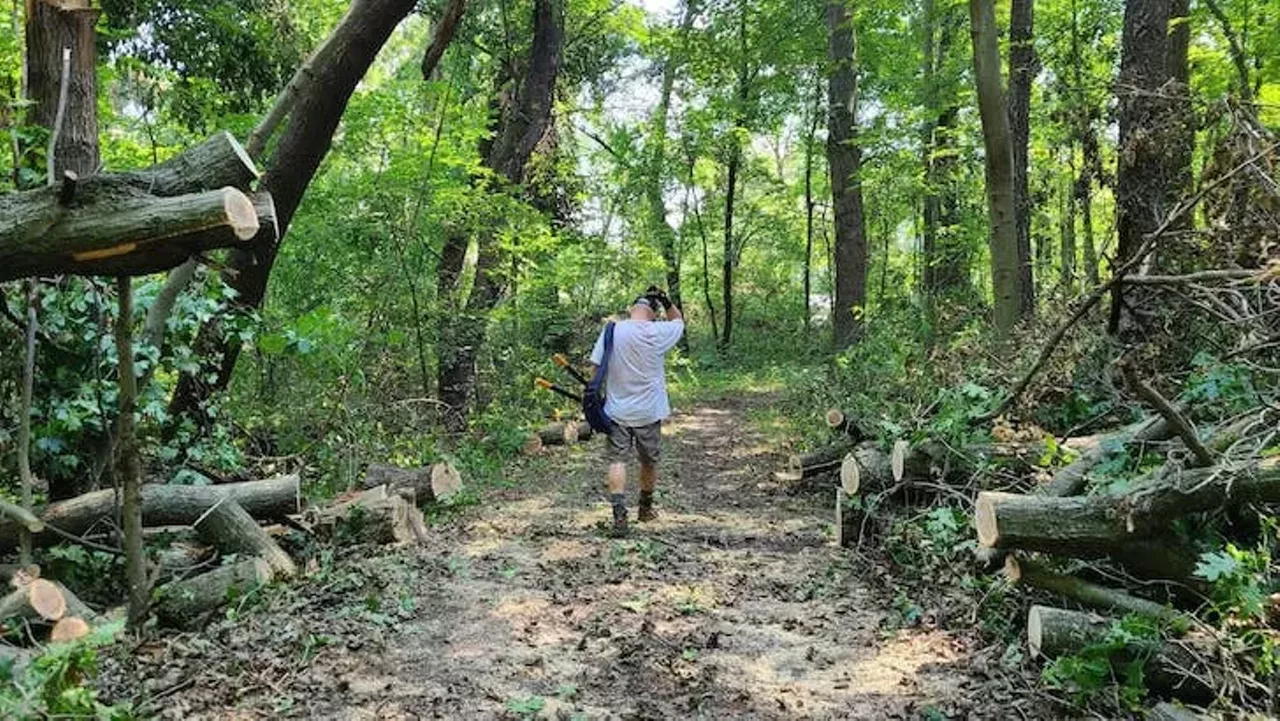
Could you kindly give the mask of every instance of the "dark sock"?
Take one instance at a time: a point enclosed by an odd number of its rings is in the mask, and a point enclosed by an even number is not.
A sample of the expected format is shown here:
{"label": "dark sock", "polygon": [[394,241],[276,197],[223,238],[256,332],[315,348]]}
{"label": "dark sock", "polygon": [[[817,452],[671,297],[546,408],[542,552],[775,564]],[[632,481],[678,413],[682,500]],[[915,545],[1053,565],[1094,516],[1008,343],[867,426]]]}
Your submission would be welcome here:
{"label": "dark sock", "polygon": [[615,493],[610,495],[610,499],[613,510],[613,514],[615,518],[621,517],[625,517],[627,512],[626,508],[625,493]]}
{"label": "dark sock", "polygon": [[651,490],[647,491],[642,490],[640,493],[639,503],[641,507],[651,507],[653,504],[654,491]]}

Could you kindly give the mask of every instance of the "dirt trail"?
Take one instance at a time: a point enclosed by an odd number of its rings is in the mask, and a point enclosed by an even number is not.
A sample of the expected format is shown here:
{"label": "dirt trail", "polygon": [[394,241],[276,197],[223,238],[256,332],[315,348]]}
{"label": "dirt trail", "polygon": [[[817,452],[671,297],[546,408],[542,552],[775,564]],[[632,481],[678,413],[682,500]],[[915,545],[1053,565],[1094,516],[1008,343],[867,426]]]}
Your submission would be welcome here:
{"label": "dirt trail", "polygon": [[[246,641],[244,627],[226,626],[218,643],[243,648],[250,658],[238,666],[196,667],[190,680],[169,672],[176,689],[166,704],[174,715],[257,719],[266,709],[307,718],[552,718],[621,719],[968,718],[1017,716],[1007,708],[989,717],[990,687],[970,676],[969,641],[936,629],[881,630],[893,604],[853,574],[847,555],[831,547],[826,499],[785,495],[768,480],[777,463],[773,450],[744,420],[744,406],[768,403],[762,398],[716,401],[673,417],[666,428],[657,523],[633,524],[632,538],[612,541],[601,532],[609,513],[601,492],[601,443],[525,462],[509,471],[514,487],[490,494],[481,506],[434,528],[435,541],[416,555],[402,552],[394,562],[405,580],[399,621],[369,640],[342,633],[342,612],[315,600],[296,603],[324,616],[281,633],[279,660],[262,660],[263,641]],[[328,634],[301,671],[295,669],[300,636]],[[269,623],[258,622],[270,646]]]}

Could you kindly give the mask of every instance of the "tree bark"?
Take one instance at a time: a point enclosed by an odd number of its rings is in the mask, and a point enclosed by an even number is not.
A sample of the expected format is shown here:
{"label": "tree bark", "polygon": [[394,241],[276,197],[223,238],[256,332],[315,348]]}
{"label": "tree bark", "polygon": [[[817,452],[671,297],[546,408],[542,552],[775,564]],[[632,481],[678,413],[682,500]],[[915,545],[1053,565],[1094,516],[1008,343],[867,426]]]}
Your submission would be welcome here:
{"label": "tree bark", "polygon": [[401,488],[412,488],[418,502],[438,502],[446,500],[456,494],[463,486],[461,474],[453,465],[447,462],[438,462],[430,466],[418,468],[404,468],[383,464],[371,464],[367,470],[361,485],[366,489],[374,488],[384,484],[393,490]]}
{"label": "tree bark", "polygon": [[[677,307],[683,307],[681,288],[680,261],[675,231],[668,222],[664,196],[666,172],[666,146],[670,105],[676,76],[682,62],[688,35],[698,12],[698,0],[686,0],[678,32],[678,50],[671,50],[663,61],[659,102],[654,112],[648,143],[647,173],[645,179],[645,196],[651,230],[657,240],[664,261],[668,294]],[[686,335],[681,340],[682,348],[688,348]]]}
{"label": "tree bark", "polygon": [[220,567],[189,579],[173,582],[159,588],[154,610],[159,621],[164,625],[190,628],[198,625],[206,619],[209,613],[238,598],[270,582],[273,577],[271,566],[265,559],[252,558]]}
{"label": "tree bark", "polygon": [[[1173,115],[1175,105],[1165,93],[1169,75],[1169,32],[1170,0],[1129,0],[1125,6],[1121,64],[1119,80],[1119,135],[1117,183],[1116,189],[1118,246],[1114,266],[1124,263],[1168,215],[1177,200],[1174,179],[1168,176],[1170,145],[1178,139],[1169,131],[1179,122]],[[1124,305],[1125,286],[1118,284],[1112,288],[1108,332],[1114,334],[1120,331]]]}
{"label": "tree bark", "polygon": [[1071,575],[1055,572],[1032,560],[1011,555],[1005,560],[1005,575],[1013,584],[1023,584],[1064,596],[1074,601],[1101,609],[1125,613],[1135,613],[1170,622],[1186,620],[1185,616],[1169,607],[1144,598],[1137,597],[1122,591],[1097,585]]}
{"label": "tree bark", "polygon": [[132,328],[133,324],[132,279],[127,276],[120,276],[117,285],[119,310],[115,325],[119,375],[118,464],[117,476],[122,489],[121,508],[128,592],[128,621],[130,628],[137,630],[146,619],[150,593],[146,569],[146,560],[142,534],[141,463],[135,429],[135,418],[137,391],[133,357]]}
{"label": "tree bark", "polygon": [[[301,499],[298,475],[285,475],[265,480],[207,486],[143,485],[140,492],[143,523],[151,526],[190,525],[223,496],[232,498],[256,518],[280,518],[299,512]],[[82,535],[102,519],[111,517],[116,507],[115,490],[105,489],[50,504],[38,512],[43,523],[73,534]],[[0,551],[8,551],[16,546],[18,533],[16,524],[7,518],[0,521]],[[58,542],[61,537],[47,529],[34,535],[33,542],[41,547]]]}
{"label": "tree bark", "polygon": [[[552,120],[552,108],[564,41],[562,0],[536,0],[533,10],[534,35],[529,52],[526,74],[514,101],[501,109],[499,126],[482,163],[495,173],[504,185],[498,193],[524,183],[526,168],[536,146],[545,134]],[[442,324],[438,376],[439,397],[447,406],[446,425],[453,432],[464,431],[470,410],[476,375],[475,362],[486,339],[489,313],[498,302],[502,291],[499,273],[501,257],[495,225],[487,221],[476,235],[478,249],[474,285],[463,312],[444,319]],[[459,237],[454,243],[465,249],[465,237]],[[438,282],[444,283],[446,279],[438,276]]]}
{"label": "tree bark", "polygon": [[1001,333],[1008,333],[1018,323],[1020,306],[1019,258],[1015,214],[1013,147],[1003,87],[993,0],[969,0],[974,68],[979,109],[982,123],[985,153],[985,164],[995,325]]}
{"label": "tree bark", "polygon": [[76,199],[69,205],[59,201],[60,188],[46,188],[0,197],[0,281],[36,275],[71,274],[90,275],[113,274],[139,275],[175,267],[197,252],[244,243],[259,234],[259,221],[253,202],[240,191],[230,188],[162,199],[103,178],[76,183]]}
{"label": "tree bark", "polygon": [[[278,232],[275,239],[257,238],[250,249],[235,252],[222,279],[237,292],[237,305],[244,310],[262,307],[270,271],[302,197],[328,151],[339,122],[352,93],[398,23],[418,6],[416,0],[355,0],[331,36],[309,62],[312,70],[310,82],[301,88],[259,187],[272,195],[276,204]],[[211,394],[226,387],[242,347],[236,338],[221,338],[217,319],[202,323],[195,344],[202,359],[200,370],[181,373],[169,408],[174,419],[194,415]],[[211,374],[216,378],[211,384],[202,380]]]}
{"label": "tree bark", "polygon": [[827,3],[828,57],[831,67],[828,95],[828,130],[827,151],[835,221],[835,266],[836,288],[833,310],[833,332],[836,349],[844,349],[855,343],[860,335],[866,301],[866,283],[868,255],[860,171],[861,151],[857,137],[857,52],[854,22],[843,1],[835,0]]}
{"label": "tree bark", "polygon": [[66,106],[54,153],[53,177],[61,177],[67,169],[86,178],[98,170],[99,163],[94,29],[99,13],[87,0],[28,0],[26,24],[28,84],[30,99],[35,103],[30,120],[34,124],[53,130],[62,82],[63,50],[70,48],[71,60]]}
{"label": "tree bark", "polygon": [[225,497],[217,502],[192,524],[200,538],[224,554],[235,554],[248,557],[258,557],[268,562],[274,577],[290,577],[296,575],[297,568],[290,556],[260,527],[257,521],[232,498]]}
{"label": "tree bark", "polygon": [[1032,267],[1031,232],[1031,200],[1028,188],[1028,158],[1030,127],[1030,103],[1032,86],[1040,67],[1034,46],[1034,0],[1013,0],[1011,5],[1008,115],[1012,140],[1015,228],[1019,265],[1019,310],[1021,319],[1033,317],[1035,308],[1035,288]]}
{"label": "tree bark", "polygon": [[429,82],[433,79],[434,72],[443,56],[446,49],[450,45],[465,12],[466,6],[466,0],[450,0],[436,24],[431,42],[425,52],[420,68],[424,80]]}
{"label": "tree bark", "polygon": [[321,510],[312,521],[314,529],[320,537],[341,544],[368,544],[381,545],[393,543],[419,543],[425,540],[425,528],[420,511],[402,497],[388,494],[383,486],[383,497],[365,496],[353,501]]}
{"label": "tree bark", "polygon": [[[1211,698],[1215,695],[1217,675],[1202,659],[1201,655],[1172,640],[1156,640],[1151,642],[1135,641],[1130,647],[1116,653],[1112,662],[1143,658],[1145,683],[1155,692],[1193,700]],[[1103,641],[1110,632],[1112,621],[1092,614],[1036,605],[1029,610],[1027,624],[1028,642],[1032,655],[1053,658],[1079,652],[1087,646]]]}
{"label": "tree bark", "polygon": [[[1157,478],[1125,494],[1078,497],[1052,497],[980,492],[974,512],[980,546],[1023,549],[1073,556],[1132,553],[1139,542],[1152,538],[1152,545],[1162,545],[1160,537],[1176,519],[1187,514],[1252,502],[1280,502],[1280,464],[1274,458],[1239,467],[1219,467],[1190,470]],[[1187,566],[1182,549],[1173,549],[1179,566]],[[1195,554],[1190,554],[1193,567]]]}

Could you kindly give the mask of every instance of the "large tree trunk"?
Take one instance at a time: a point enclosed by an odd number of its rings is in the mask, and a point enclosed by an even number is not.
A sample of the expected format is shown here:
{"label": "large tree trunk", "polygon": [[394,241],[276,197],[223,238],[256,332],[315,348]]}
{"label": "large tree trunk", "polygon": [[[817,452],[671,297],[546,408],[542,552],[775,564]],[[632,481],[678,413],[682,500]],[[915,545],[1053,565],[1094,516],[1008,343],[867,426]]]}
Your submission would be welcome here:
{"label": "large tree trunk", "polygon": [[[1166,149],[1166,174],[1169,184],[1169,203],[1176,203],[1190,196],[1193,190],[1193,171],[1192,166],[1196,135],[1196,118],[1190,91],[1190,69],[1188,57],[1191,33],[1190,0],[1170,0],[1168,45],[1166,62],[1169,81],[1163,92],[1170,98],[1170,139]],[[1174,273],[1192,272],[1203,268],[1205,261],[1211,259],[1211,255],[1202,251],[1193,242],[1166,244],[1172,251],[1155,255],[1156,266],[1164,271]],[[1183,213],[1170,228],[1170,232],[1175,234],[1191,231],[1195,213]]]}
{"label": "large tree trunk", "polygon": [[[264,301],[269,275],[284,237],[307,188],[328,151],[349,98],[395,27],[417,6],[416,0],[355,0],[331,36],[310,61],[310,80],[300,89],[261,182],[261,188],[273,195],[277,213],[277,238],[256,240],[250,249],[235,252],[222,279],[237,292],[237,304],[244,309],[259,309]],[[180,375],[169,409],[174,419],[195,414],[212,393],[227,386],[242,346],[236,338],[222,338],[216,319],[202,323],[195,345],[202,368]],[[202,380],[212,374],[215,379],[211,384]]]}
{"label": "large tree trunk", "polygon": [[1007,333],[1018,323],[1020,306],[1019,259],[1015,215],[1013,147],[1003,87],[993,0],[969,0],[974,67],[978,101],[984,136],[986,185],[988,209],[995,326],[1002,333]]}
{"label": "large tree trunk", "polygon": [[28,0],[26,24],[28,83],[31,100],[35,103],[30,120],[32,124],[54,129],[62,84],[63,50],[70,49],[70,72],[67,81],[67,101],[54,152],[53,177],[59,177],[68,170],[85,177],[95,172],[99,165],[94,29],[99,13],[87,0]]}
{"label": "large tree trunk", "polygon": [[[1166,94],[1169,77],[1169,34],[1170,0],[1128,0],[1125,7],[1121,66],[1118,84],[1119,106],[1119,137],[1116,200],[1118,212],[1118,246],[1114,265],[1123,264],[1168,215],[1176,201],[1176,180],[1169,176],[1171,144],[1179,139],[1171,131],[1179,120],[1173,114],[1176,106]],[[1117,283],[1112,290],[1108,332],[1119,333],[1124,307],[1125,285]]]}
{"label": "large tree trunk", "polygon": [[[525,181],[525,170],[537,144],[542,139],[551,123],[555,84],[559,73],[564,37],[562,0],[536,0],[533,10],[534,33],[525,75],[514,101],[502,108],[499,126],[484,158],[484,165],[495,173],[505,185],[498,193],[520,185]],[[495,224],[487,223],[477,233],[478,252],[474,286],[463,311],[442,321],[438,375],[440,400],[447,406],[446,426],[456,433],[466,428],[476,376],[476,359],[486,339],[489,314],[500,298],[502,289],[499,273],[501,257]],[[465,240],[460,237],[451,241],[465,251]],[[457,256],[456,247],[445,251],[451,258]],[[438,284],[447,285],[448,278],[439,275]],[[455,277],[459,269],[447,268]]]}
{"label": "large tree trunk", "polygon": [[861,153],[857,138],[857,60],[856,37],[853,19],[842,1],[827,3],[828,57],[832,67],[829,83],[827,151],[835,221],[835,267],[836,289],[833,310],[834,343],[837,348],[845,348],[856,342],[861,331],[865,303],[868,254],[860,173]]}
{"label": "large tree trunk", "polygon": [[1031,201],[1028,188],[1028,157],[1030,126],[1030,104],[1032,84],[1039,69],[1034,44],[1034,0],[1013,0],[1011,7],[1009,77],[1009,101],[1008,112],[1012,141],[1013,158],[1015,227],[1019,264],[1019,308],[1022,319],[1034,315],[1035,303],[1034,275],[1032,271],[1031,230]]}
{"label": "large tree trunk", "polygon": [[[299,511],[301,500],[298,475],[287,475],[265,480],[207,486],[147,485],[141,486],[141,508],[143,523],[150,526],[190,525],[215,503],[225,497],[232,498],[256,518],[281,518]],[[111,518],[118,506],[114,489],[104,489],[50,504],[41,510],[38,515],[44,523],[73,534],[82,535],[101,520]],[[0,518],[0,551],[8,551],[17,545],[18,529],[14,521]],[[59,541],[62,537],[47,529],[34,535],[33,542],[38,545],[50,545]]]}

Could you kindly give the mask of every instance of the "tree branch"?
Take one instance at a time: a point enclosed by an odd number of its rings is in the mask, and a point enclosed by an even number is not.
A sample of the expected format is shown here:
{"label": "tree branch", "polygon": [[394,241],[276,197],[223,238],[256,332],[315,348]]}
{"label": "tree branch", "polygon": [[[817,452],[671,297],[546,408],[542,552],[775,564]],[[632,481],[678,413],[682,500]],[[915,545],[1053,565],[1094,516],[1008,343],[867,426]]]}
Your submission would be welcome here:
{"label": "tree branch", "polygon": [[1121,362],[1121,371],[1127,385],[1145,402],[1156,410],[1175,430],[1196,459],[1195,467],[1206,467],[1214,464],[1214,456],[1201,442],[1194,428],[1184,415],[1159,393],[1156,389],[1139,378],[1136,372],[1129,362]]}
{"label": "tree branch", "polygon": [[425,52],[421,65],[422,78],[429,82],[445,51],[450,44],[463,17],[467,0],[450,0],[438,22],[430,44]]}

